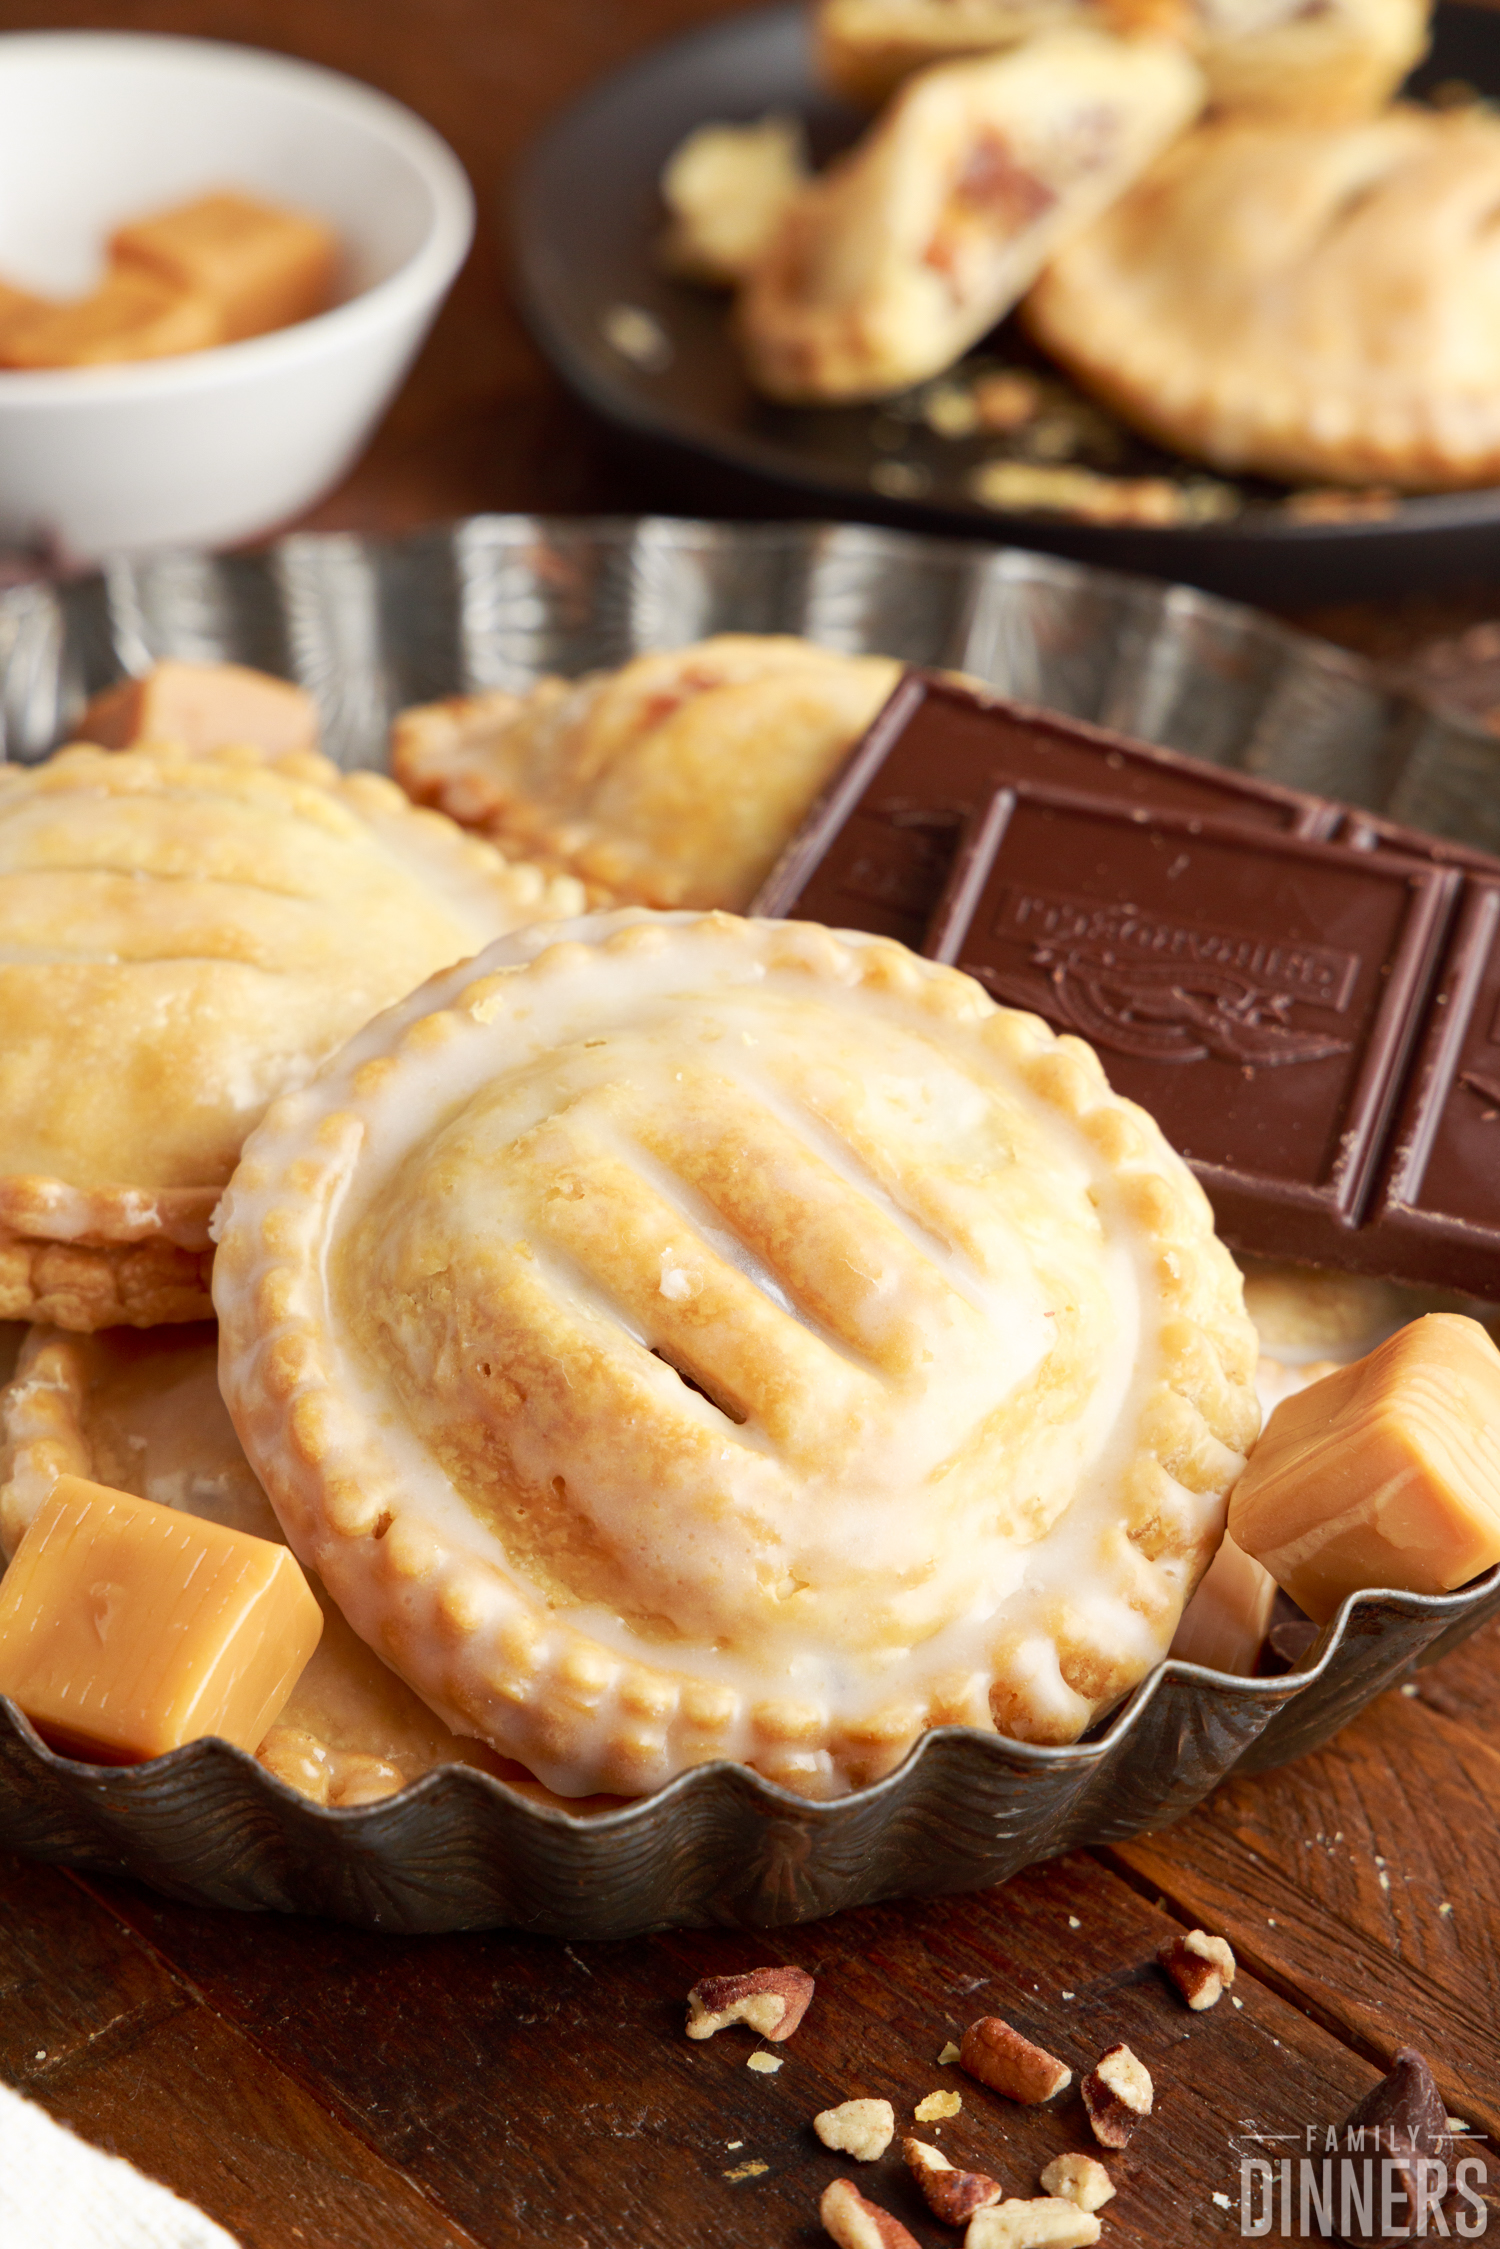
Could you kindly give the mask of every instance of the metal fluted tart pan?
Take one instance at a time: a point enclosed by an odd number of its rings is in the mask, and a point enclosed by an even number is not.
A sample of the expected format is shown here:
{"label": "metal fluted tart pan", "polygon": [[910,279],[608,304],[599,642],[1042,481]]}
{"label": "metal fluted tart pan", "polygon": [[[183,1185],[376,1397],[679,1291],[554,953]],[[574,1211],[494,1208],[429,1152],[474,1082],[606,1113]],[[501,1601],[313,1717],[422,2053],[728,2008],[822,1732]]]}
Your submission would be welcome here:
{"label": "metal fluted tart pan", "polygon": [[832,1803],[811,1804],[739,1765],[704,1766],[636,1804],[589,1818],[539,1808],[474,1768],[444,1767],[381,1804],[346,1811],[314,1805],[225,1743],[206,1740],[133,1770],[83,1766],[49,1752],[11,1701],[0,1699],[0,1845],[107,1875],[130,1875],[190,1904],[313,1913],[405,1935],[506,1925],[573,1939],[620,1939],[669,1925],[779,1926],[890,1897],[979,1890],[1079,1845],[1120,1840],[1179,1820],[1234,1769],[1255,1772],[1313,1750],[1418,1660],[1434,1660],[1500,1610],[1500,1568],[1458,1593],[1442,1597],[1375,1593],[1350,1597],[1321,1642],[1312,1670],[1245,1682],[1170,1659],[1138,1688],[1098,1739],[1066,1748],[1033,1747],[961,1727],[931,1732],[888,1779]]}
{"label": "metal fluted tart pan", "polygon": [[[1358,661],[1218,600],[1026,554],[859,529],[486,518],[388,545],[300,536],[251,558],[162,557],[62,587],[26,586],[0,597],[0,744],[11,757],[38,758],[66,736],[88,693],[160,656],[229,657],[298,676],[319,699],[329,748],[345,765],[381,762],[388,714],[405,703],[486,686],[522,686],[544,668],[573,673],[725,629],[800,631],[837,647],[964,669],[1008,692],[1492,848],[1500,846],[1500,742],[1386,688]],[[208,1740],[136,1769],[94,1768],[51,1754],[13,1704],[0,1700],[0,1847],[140,1880],[190,1903],[315,1913],[405,1934],[509,1924],[573,1938],[617,1938],[668,1925],[793,1923],[886,1896],[975,1890],[1078,1845],[1119,1839],[1181,1818],[1234,1768],[1254,1772],[1314,1749],[1415,1662],[1434,1659],[1500,1610],[1500,1571],[1441,1598],[1376,1592],[1349,1599],[1298,1673],[1241,1681],[1168,1660],[1083,1744],[1044,1749],[957,1727],[933,1733],[883,1782],[833,1803],[811,1804],[735,1765],[703,1767],[642,1802],[590,1818],[539,1808],[485,1773],[450,1766],[380,1804],[340,1811],[306,1801],[242,1753]]]}

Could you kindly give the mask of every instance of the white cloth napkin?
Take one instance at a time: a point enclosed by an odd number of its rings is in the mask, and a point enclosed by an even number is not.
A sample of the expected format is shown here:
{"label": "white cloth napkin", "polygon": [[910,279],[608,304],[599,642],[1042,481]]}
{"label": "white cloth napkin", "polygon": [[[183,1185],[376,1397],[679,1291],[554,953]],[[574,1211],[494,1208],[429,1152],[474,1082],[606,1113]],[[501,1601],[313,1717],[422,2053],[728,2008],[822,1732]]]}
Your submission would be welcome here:
{"label": "white cloth napkin", "polygon": [[192,2206],[135,2170],[128,2162],[91,2147],[51,2119],[42,2109],[0,2084],[0,2241],[9,2249],[238,2249],[232,2237]]}

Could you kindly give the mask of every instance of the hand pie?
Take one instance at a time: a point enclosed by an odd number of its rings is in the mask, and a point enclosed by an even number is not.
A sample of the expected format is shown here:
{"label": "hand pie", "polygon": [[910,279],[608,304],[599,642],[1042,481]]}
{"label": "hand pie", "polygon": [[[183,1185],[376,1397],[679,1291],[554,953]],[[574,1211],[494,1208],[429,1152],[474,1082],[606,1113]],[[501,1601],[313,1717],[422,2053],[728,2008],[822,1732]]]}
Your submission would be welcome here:
{"label": "hand pie", "polygon": [[1426,50],[1429,0],[1242,0],[821,0],[815,19],[821,73],[838,92],[875,106],[912,72],[939,61],[1006,49],[1063,24],[1082,24],[1106,31],[1156,30],[1182,38],[1202,65],[1212,108],[1336,120],[1374,113]]}
{"label": "hand pie", "polygon": [[1500,124],[1484,115],[1397,108],[1366,124],[1336,127],[1234,123],[1207,126],[1177,146],[1112,210],[1058,254],[1027,302],[1031,330],[1081,381],[1151,437],[1222,468],[1294,480],[1452,489],[1500,478],[1500,235],[1492,222],[1500,199]]}
{"label": "hand pie", "polygon": [[1207,79],[1210,107],[1223,114],[1242,113],[1329,123],[1375,116],[1428,47],[1430,0],[1259,0],[1195,0],[1196,34],[1193,44]]}
{"label": "hand pie", "polygon": [[305,755],[274,771],[248,750],[241,759],[74,747],[38,767],[0,766],[0,1318],[43,1318],[74,1329],[202,1318],[208,1310],[209,1219],[247,1131],[276,1094],[303,1081],[352,1031],[431,974],[522,922],[578,910],[579,886],[513,865],[436,815],[415,812],[393,784],[369,773],[342,778],[321,759]]}
{"label": "hand pie", "polygon": [[1053,1744],[1072,1741],[1155,1664],[1222,1532],[1226,1497],[1256,1430],[1254,1334],[1202,1193],[1146,1114],[1111,1094],[1093,1052],[896,945],[806,925],[632,913],[517,933],[371,1025],[310,1086],[278,1103],[252,1138],[226,1197],[214,1288],[222,1323],[221,1381],[237,1430],[299,1557],[321,1574],[347,1618],[450,1724],[520,1761],[560,1794],[645,1792],[702,1761],[734,1757],[808,1795],[833,1795],[890,1770],[928,1726],[961,1722]]}
{"label": "hand pie", "polygon": [[[239,1445],[217,1389],[217,1337],[211,1325],[85,1337],[43,1327],[31,1330],[11,1385],[0,1390],[0,1546],[7,1558],[61,1474],[77,1475],[264,1539],[283,1542],[280,1527]],[[467,1762],[500,1773],[500,1761],[472,1741],[459,1741],[349,1628],[316,1581],[312,1583],[325,1619],[322,1640],[258,1757],[270,1770],[317,1801],[348,1805],[384,1798],[438,1764]]]}
{"label": "hand pie", "polygon": [[581,876],[597,898],[663,906],[743,906],[749,901],[815,796],[895,688],[902,668],[889,658],[844,656],[791,637],[725,634],[671,653],[651,654],[575,683],[546,677],[523,698],[496,691],[406,711],[392,730],[392,768],[410,795],[493,837],[504,849]]}
{"label": "hand pie", "polygon": [[1193,0],[818,0],[814,12],[817,63],[822,80],[848,99],[875,108],[905,79],[929,65],[1009,49],[1062,26],[1082,25],[1105,31],[1157,30],[1178,35],[1187,27]]}
{"label": "hand pie", "polygon": [[1106,207],[1198,112],[1202,78],[1182,49],[1163,39],[1122,41],[1077,29],[1060,30],[1013,52],[935,67],[907,83],[858,145],[798,195],[742,293],[736,319],[752,381],[774,399],[812,403],[877,398],[939,373],[979,340],[1024,293],[1049,255]]}

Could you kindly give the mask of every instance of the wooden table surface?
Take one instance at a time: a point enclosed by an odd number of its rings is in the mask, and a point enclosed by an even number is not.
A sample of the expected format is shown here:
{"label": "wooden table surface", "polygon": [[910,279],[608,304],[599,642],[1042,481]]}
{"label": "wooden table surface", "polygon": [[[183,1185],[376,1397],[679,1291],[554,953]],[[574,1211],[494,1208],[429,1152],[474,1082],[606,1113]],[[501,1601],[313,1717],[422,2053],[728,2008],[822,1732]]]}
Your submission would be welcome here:
{"label": "wooden table surface", "polygon": [[[760,1939],[713,1931],[590,1948],[503,1934],[393,1941],[316,1923],[190,1911],[133,1888],[0,1857],[0,2077],[194,2200],[255,2249],[429,2249],[462,2243],[674,2249],[814,2243],[817,2194],[841,2170],[808,2130],[813,2112],[853,2094],[888,2095],[902,2116],[929,2090],[963,2083],[936,2055],[974,2014],[1002,2012],[1078,2066],[1124,2037],[1154,2073],[1158,2111],[1117,2171],[1105,2242],[1151,2249],[1239,2235],[1239,2156],[1289,2147],[1255,2138],[1337,2121],[1407,2041],[1427,2053],[1452,2111],[1478,2132],[1500,2234],[1500,1630],[1382,1699],[1322,1753],[1286,1771],[1229,1785],[1174,1832],[1039,1868],[982,1897],[872,1909]],[[477,249],[417,369],[360,469],[310,520],[317,526],[387,531],[477,509],[631,507],[644,495],[559,392],[509,309],[496,205],[520,146],[571,92],[648,41],[731,9],[716,0],[116,0],[102,7],[0,0],[0,30],[86,25],[194,32],[282,48],[366,77],[429,116],[470,166],[483,214]],[[1367,652],[1450,669],[1478,703],[1500,703],[1496,586],[1325,611],[1311,622]],[[784,1959],[816,1973],[819,1996],[776,2075],[750,2073],[747,2032],[689,2046],[681,2032],[683,1995],[700,1974]],[[963,2114],[929,2137],[1026,2195],[1050,2152],[1090,2144],[1075,2093],[1046,2111],[1021,2111],[967,2084]],[[1181,1924],[1226,1934],[1243,1964],[1236,2005],[1190,2016],[1149,1963]],[[891,2155],[859,2178],[928,2244],[959,2238],[929,2224]]]}

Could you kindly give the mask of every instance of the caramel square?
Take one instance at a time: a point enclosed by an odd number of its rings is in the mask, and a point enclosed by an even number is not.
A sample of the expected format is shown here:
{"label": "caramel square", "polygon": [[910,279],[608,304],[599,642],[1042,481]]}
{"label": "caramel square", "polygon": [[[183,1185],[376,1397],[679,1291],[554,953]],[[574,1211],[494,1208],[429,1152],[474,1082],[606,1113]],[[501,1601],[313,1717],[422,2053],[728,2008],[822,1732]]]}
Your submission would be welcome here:
{"label": "caramel square", "polygon": [[322,1611],[289,1549],[67,1474],[34,1516],[0,1585],[0,1691],[18,1704],[47,1742],[66,1753],[113,1765],[143,1761],[212,1734],[253,1752],[284,1706],[321,1636]]}
{"label": "caramel square", "polygon": [[328,226],[302,213],[272,207],[235,192],[220,192],[120,227],[110,240],[110,253],[120,268],[151,274],[180,290],[202,292],[220,306],[226,340],[246,338],[301,321],[325,309],[331,300],[339,249],[338,238]]}
{"label": "caramel square", "polygon": [[76,729],[76,739],[116,750],[146,743],[178,743],[197,753],[227,746],[250,744],[272,757],[318,747],[319,729],[316,705],[305,689],[245,666],[230,663],[200,664],[165,659],[143,675],[130,678],[100,692],[88,704]]}
{"label": "caramel square", "polygon": [[1436,1595],[1462,1586],[1500,1560],[1500,1353],[1480,1323],[1460,1315],[1432,1314],[1413,1322],[1368,1356],[1327,1376],[1277,1406],[1231,1498],[1228,1527],[1241,1548],[1260,1560],[1309,1617],[1325,1623],[1352,1592],[1379,1587]]}
{"label": "caramel square", "polygon": [[190,291],[147,272],[119,269],[109,272],[93,294],[69,304],[48,305],[31,316],[0,327],[0,363],[17,370],[89,366],[180,355],[215,346],[226,340],[222,313],[216,301],[205,293]]}

